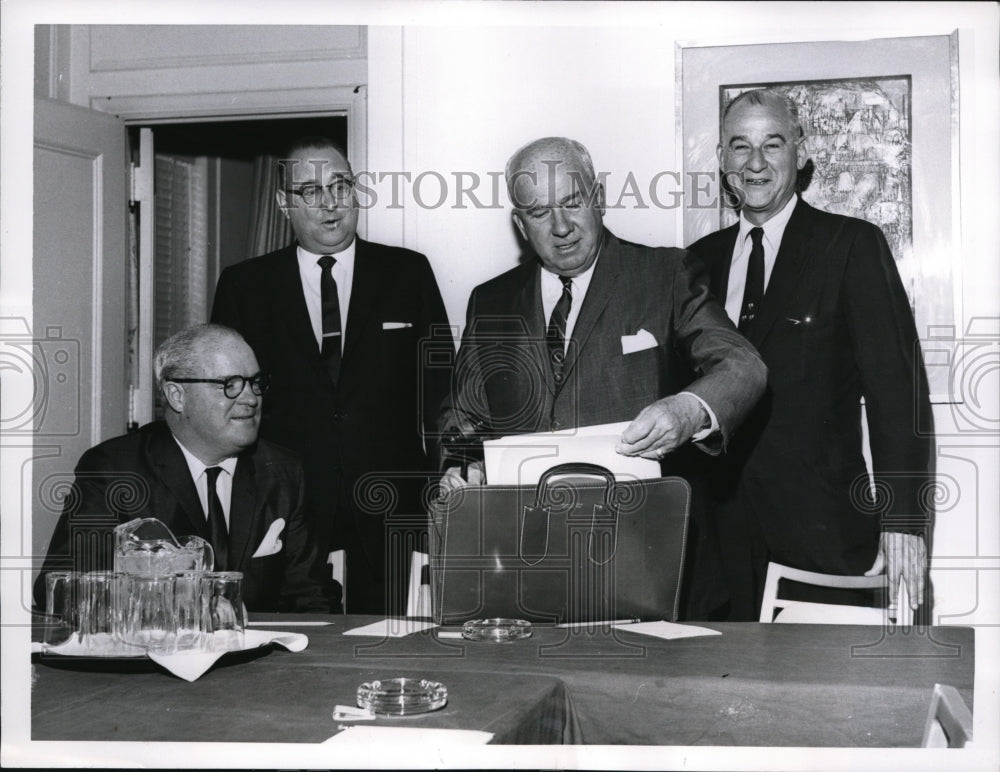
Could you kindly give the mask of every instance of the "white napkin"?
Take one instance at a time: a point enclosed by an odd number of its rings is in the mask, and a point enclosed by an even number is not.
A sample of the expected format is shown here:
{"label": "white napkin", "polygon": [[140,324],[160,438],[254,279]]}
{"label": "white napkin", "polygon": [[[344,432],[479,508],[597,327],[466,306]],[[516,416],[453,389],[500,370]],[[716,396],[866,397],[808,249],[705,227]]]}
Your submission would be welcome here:
{"label": "white napkin", "polygon": [[389,637],[402,637],[439,626],[432,622],[424,621],[411,618],[402,618],[390,617],[364,626],[345,631],[343,635],[368,636],[384,638]]}
{"label": "white napkin", "polygon": [[689,625],[672,623],[663,621],[631,623],[610,623],[615,627],[620,629],[670,640],[691,637],[714,635],[721,635],[721,632],[707,628]]}
{"label": "white napkin", "polygon": [[[190,682],[196,680],[208,670],[227,651],[207,652],[184,652],[173,654],[149,651],[149,658],[173,674]],[[261,630],[245,630],[243,650],[251,650],[274,642],[293,652],[303,651],[308,644],[308,638],[304,634]]]}
{"label": "white napkin", "polygon": [[378,743],[384,746],[390,743],[430,745],[437,746],[464,744],[486,744],[493,739],[494,733],[472,730],[441,729],[410,727],[365,726],[354,725],[347,728],[325,741],[325,743]]}
{"label": "white napkin", "polygon": [[[173,674],[191,683],[205,673],[226,651],[203,652],[199,651],[182,652],[172,654],[148,651],[142,647],[119,644],[113,647],[109,644],[98,651],[85,648],[73,637],[64,643],[54,646],[33,642],[31,647],[32,653],[76,657],[105,658],[119,658],[123,657],[138,658],[146,656]],[[308,644],[308,636],[298,633],[246,629],[244,643],[240,650],[248,650],[275,643],[292,652],[302,651]]]}

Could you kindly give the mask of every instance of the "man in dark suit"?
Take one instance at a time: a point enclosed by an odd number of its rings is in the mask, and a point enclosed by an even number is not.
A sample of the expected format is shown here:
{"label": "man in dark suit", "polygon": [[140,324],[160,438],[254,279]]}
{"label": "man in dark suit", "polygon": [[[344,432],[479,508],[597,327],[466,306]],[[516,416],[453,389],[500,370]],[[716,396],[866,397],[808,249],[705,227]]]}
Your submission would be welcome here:
{"label": "man in dark suit", "polygon": [[74,484],[52,538],[35,591],[36,604],[44,606],[46,572],[56,570],[108,570],[113,567],[114,527],[137,518],[157,518],[177,537],[196,535],[212,543],[216,570],[242,571],[244,575],[244,602],[250,611],[322,611],[327,608],[320,584],[310,573],[315,567],[315,546],[305,517],[303,471],[297,456],[285,449],[257,438],[262,398],[268,384],[249,346],[234,330],[218,325],[200,325],[173,335],[157,348],[154,373],[164,402],[165,420],[147,424],[137,431],[102,443],[84,453],[76,469]]}
{"label": "man in dark suit", "polygon": [[[508,162],[506,175],[515,225],[537,256],[473,290],[451,395],[442,419],[442,431],[457,438],[473,434],[479,439],[631,420],[617,447],[622,454],[665,460],[667,474],[683,471],[681,447],[695,438],[718,454],[764,389],[766,371],[756,353],[738,333],[698,278],[698,263],[682,250],[650,247],[623,242],[603,227],[604,194],[585,146],[565,138],[545,138],[519,149]],[[460,468],[447,462],[442,487],[446,490],[482,481],[481,462],[474,462],[463,479]],[[713,603],[707,591],[684,614],[693,617],[710,611]]]}
{"label": "man in dark suit", "polygon": [[[427,259],[419,253],[356,239],[358,207],[351,170],[344,153],[326,138],[310,136],[294,143],[286,154],[277,200],[294,228],[297,244],[225,269],[217,285],[211,318],[240,330],[273,378],[261,425],[262,436],[301,452],[305,467],[309,510],[323,561],[331,551],[346,549],[347,610],[356,613],[400,613],[404,610],[407,567],[411,550],[426,551],[418,537],[426,518],[422,492],[437,470],[435,420],[448,387],[454,345],[438,287]],[[332,611],[341,608],[340,586],[327,579]]]}
{"label": "man in dark suit", "polygon": [[[778,93],[758,89],[737,97],[726,109],[718,152],[721,168],[740,209],[740,223],[696,241],[690,248],[709,267],[711,287],[768,365],[768,389],[720,466],[712,491],[719,497],[717,526],[730,585],[732,619],[756,619],[768,560],[807,570],[845,575],[887,571],[892,600],[900,577],[905,579],[913,609],[922,602],[926,564],[925,534],[930,525],[922,493],[928,480],[930,440],[915,429],[915,416],[929,414],[928,393],[913,317],[891,253],[881,230],[868,222],[816,210],[797,197],[797,177],[807,160],[795,104]],[[868,476],[862,453],[861,402],[864,398],[878,500],[870,501]]]}

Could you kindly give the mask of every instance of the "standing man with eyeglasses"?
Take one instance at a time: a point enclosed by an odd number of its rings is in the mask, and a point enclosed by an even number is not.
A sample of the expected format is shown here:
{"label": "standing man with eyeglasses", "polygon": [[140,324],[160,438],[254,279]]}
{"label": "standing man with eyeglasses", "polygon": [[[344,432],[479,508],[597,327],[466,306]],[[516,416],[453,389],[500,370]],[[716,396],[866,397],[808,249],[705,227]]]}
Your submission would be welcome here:
{"label": "standing man with eyeglasses", "polygon": [[82,455],[34,591],[37,605],[44,606],[46,572],[58,570],[111,570],[114,564],[114,527],[137,518],[156,517],[177,537],[196,535],[212,543],[216,570],[241,571],[244,575],[244,602],[251,611],[324,611],[327,605],[319,581],[314,577],[316,549],[304,510],[304,473],[298,457],[287,450],[258,438],[262,402],[269,383],[250,347],[236,331],[220,325],[198,325],[175,334],[161,344],[154,357],[155,378],[163,400],[165,419],[95,446]]}
{"label": "standing man with eyeglasses", "polygon": [[342,149],[325,137],[305,137],[293,143],[282,159],[277,202],[291,223],[298,243],[225,269],[219,280],[211,318],[241,331],[273,379],[261,426],[262,436],[301,452],[305,463],[309,513],[314,521],[321,562],[334,550],[346,550],[347,602],[343,605],[340,585],[327,578],[331,611],[398,615],[405,609],[406,572],[411,550],[427,548],[411,540],[426,528],[424,490],[438,469],[435,421],[448,387],[454,347],[443,302],[427,258],[416,252],[357,239],[358,206],[352,170]]}

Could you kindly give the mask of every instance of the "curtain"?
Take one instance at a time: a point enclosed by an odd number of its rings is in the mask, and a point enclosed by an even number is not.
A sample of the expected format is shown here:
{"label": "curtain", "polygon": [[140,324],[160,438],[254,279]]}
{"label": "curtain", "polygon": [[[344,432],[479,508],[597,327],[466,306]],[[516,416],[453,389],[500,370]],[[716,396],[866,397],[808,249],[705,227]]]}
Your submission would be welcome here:
{"label": "curtain", "polygon": [[[208,321],[207,273],[208,261],[207,208],[207,159],[155,154],[155,215],[153,347],[157,347],[169,336],[187,327]],[[154,408],[154,417],[163,417],[158,395]]]}
{"label": "curtain", "polygon": [[249,243],[249,256],[257,256],[279,249],[292,243],[294,237],[290,224],[280,209],[276,201],[275,192],[278,188],[279,174],[278,159],[273,156],[257,156],[254,161]]}

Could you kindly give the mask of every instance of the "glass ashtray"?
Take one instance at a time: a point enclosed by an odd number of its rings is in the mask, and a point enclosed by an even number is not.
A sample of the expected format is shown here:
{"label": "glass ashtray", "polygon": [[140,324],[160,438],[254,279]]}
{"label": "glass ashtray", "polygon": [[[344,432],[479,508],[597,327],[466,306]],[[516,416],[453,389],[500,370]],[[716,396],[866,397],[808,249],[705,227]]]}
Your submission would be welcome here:
{"label": "glass ashtray", "polygon": [[363,683],[357,689],[357,705],[378,714],[402,716],[429,712],[442,708],[447,702],[447,688],[441,683],[424,679],[402,678],[392,678]]}
{"label": "glass ashtray", "polygon": [[477,641],[505,642],[529,638],[532,634],[531,623],[525,620],[498,618],[493,619],[473,620],[466,622],[463,626],[462,636],[466,639]]}

